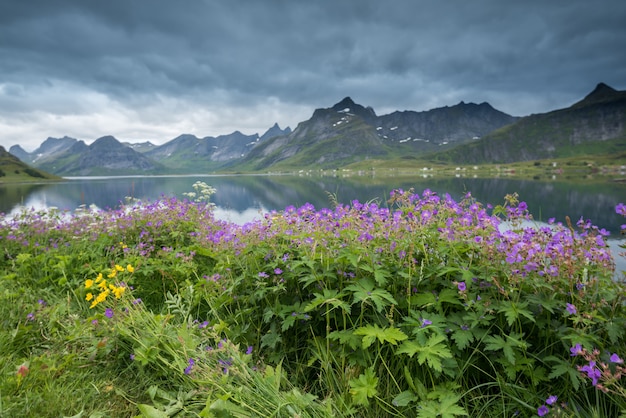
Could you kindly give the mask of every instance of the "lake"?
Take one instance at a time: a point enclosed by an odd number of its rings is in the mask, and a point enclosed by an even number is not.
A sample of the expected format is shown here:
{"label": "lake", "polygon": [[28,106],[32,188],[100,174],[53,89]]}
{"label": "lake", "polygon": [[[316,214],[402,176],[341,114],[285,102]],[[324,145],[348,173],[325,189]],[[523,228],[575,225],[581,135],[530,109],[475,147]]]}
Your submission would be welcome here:
{"label": "lake", "polygon": [[[555,181],[545,182],[507,178],[484,179],[465,177],[435,178],[420,174],[394,177],[352,172],[337,172],[336,175],[320,176],[306,175],[213,175],[101,177],[68,178],[59,182],[35,184],[0,184],[0,213],[11,214],[23,207],[39,209],[53,207],[72,210],[81,205],[95,205],[100,208],[116,208],[127,196],[145,200],[155,200],[164,195],[184,198],[183,193],[193,191],[193,183],[199,180],[213,186],[217,191],[211,201],[216,204],[216,214],[218,218],[242,224],[273,210],[281,210],[290,205],[297,207],[309,202],[319,209],[333,206],[330,196],[347,205],[354,199],[363,202],[375,200],[383,207],[391,190],[398,188],[420,192],[428,188],[440,194],[448,193],[458,201],[468,192],[481,203],[494,205],[502,204],[505,194],[517,192],[521,200],[526,201],[535,219],[543,221],[553,218],[563,223],[568,215],[573,223],[582,217],[609,231],[614,239],[620,237],[620,225],[626,223],[626,219],[616,214],[614,208],[620,202],[626,203],[626,183],[613,182],[581,182]],[[616,241],[611,246],[616,248]]]}

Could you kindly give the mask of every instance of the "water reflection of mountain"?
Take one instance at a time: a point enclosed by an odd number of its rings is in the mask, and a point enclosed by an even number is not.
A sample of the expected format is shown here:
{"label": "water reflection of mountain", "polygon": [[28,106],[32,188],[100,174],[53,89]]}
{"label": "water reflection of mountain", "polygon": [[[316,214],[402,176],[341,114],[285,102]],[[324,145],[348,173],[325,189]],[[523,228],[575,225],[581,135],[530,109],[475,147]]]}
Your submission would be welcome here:
{"label": "water reflection of mountain", "polygon": [[479,179],[467,178],[425,179],[421,176],[407,177],[347,177],[277,176],[194,176],[87,178],[49,184],[31,185],[0,185],[0,211],[8,213],[17,205],[44,207],[54,206],[63,209],[73,209],[82,204],[94,204],[101,208],[115,208],[128,196],[144,200],[155,200],[163,196],[175,196],[182,198],[184,192],[193,191],[192,184],[199,179],[218,189],[212,200],[220,208],[241,213],[262,208],[268,210],[281,210],[290,205],[299,206],[309,202],[317,208],[329,207],[333,204],[329,194],[336,197],[339,202],[347,204],[354,200],[363,202],[375,200],[382,206],[386,205],[390,191],[397,188],[410,189],[420,192],[428,188],[441,194],[450,193],[453,198],[460,200],[469,190],[477,200],[494,205],[501,204],[506,194],[517,192],[522,200],[527,202],[536,220],[544,220],[553,217],[562,222],[567,214],[575,223],[580,217],[591,219],[593,223],[610,231],[615,235],[619,233],[619,226],[626,221],[614,212],[615,205],[621,201],[626,201],[626,184],[586,184],[562,182],[542,182],[508,179]]}

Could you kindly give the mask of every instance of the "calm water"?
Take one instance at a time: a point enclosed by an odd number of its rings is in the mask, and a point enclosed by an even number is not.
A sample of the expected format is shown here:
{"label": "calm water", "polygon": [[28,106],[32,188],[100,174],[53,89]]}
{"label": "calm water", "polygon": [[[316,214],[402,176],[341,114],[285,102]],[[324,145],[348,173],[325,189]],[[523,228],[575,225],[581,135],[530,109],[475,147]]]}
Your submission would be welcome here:
{"label": "calm water", "polygon": [[0,213],[11,214],[23,206],[39,209],[49,207],[72,210],[83,204],[89,205],[94,204],[100,208],[116,208],[127,196],[145,200],[155,200],[165,195],[183,198],[183,193],[193,191],[193,182],[200,180],[218,189],[212,200],[216,205],[216,217],[238,223],[244,223],[271,210],[281,210],[290,205],[300,206],[308,202],[318,208],[333,207],[329,194],[336,197],[339,202],[347,204],[353,200],[366,201],[377,200],[380,206],[385,204],[391,190],[398,188],[420,192],[428,188],[441,194],[448,193],[458,201],[468,192],[482,203],[495,205],[503,203],[503,198],[506,194],[518,192],[521,200],[526,201],[536,220],[547,220],[551,218],[564,222],[566,214],[575,223],[579,218],[589,219],[596,225],[610,231],[613,238],[620,237],[620,225],[626,223],[625,219],[615,213],[614,209],[618,202],[626,202],[626,184],[614,183],[589,184],[566,182],[539,182],[527,180],[503,179],[446,178],[442,179],[424,178],[419,175],[411,177],[379,177],[368,175],[314,177],[310,176],[208,176],[195,175],[191,176],[107,177],[72,178],[61,182],[41,184],[0,184]]}

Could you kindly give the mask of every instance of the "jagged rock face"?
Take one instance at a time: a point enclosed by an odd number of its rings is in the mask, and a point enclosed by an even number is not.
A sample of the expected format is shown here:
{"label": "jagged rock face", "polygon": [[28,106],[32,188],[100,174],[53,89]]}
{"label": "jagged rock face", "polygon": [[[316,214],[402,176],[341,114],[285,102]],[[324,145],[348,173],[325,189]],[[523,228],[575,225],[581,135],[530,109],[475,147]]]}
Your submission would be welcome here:
{"label": "jagged rock face", "polygon": [[148,172],[156,169],[159,166],[153,161],[143,155],[124,145],[112,136],[106,136],[96,140],[96,141],[78,154],[79,158],[64,167],[64,174],[69,175],[89,175],[95,172],[111,174]]}
{"label": "jagged rock face", "polygon": [[[299,165],[309,164],[327,167],[340,164],[345,164],[367,158],[385,158],[390,155],[397,149],[416,154],[436,150],[443,144],[472,141],[493,130],[513,122],[516,118],[493,109],[489,104],[485,103],[479,105],[462,103],[458,105],[424,112],[395,112],[389,115],[377,116],[373,109],[356,104],[349,96],[330,108],[316,109],[310,119],[300,123],[292,133],[287,136],[271,139],[250,153],[244,160],[258,169],[265,169],[278,163],[287,164],[291,161]],[[303,152],[309,156],[302,157]]]}

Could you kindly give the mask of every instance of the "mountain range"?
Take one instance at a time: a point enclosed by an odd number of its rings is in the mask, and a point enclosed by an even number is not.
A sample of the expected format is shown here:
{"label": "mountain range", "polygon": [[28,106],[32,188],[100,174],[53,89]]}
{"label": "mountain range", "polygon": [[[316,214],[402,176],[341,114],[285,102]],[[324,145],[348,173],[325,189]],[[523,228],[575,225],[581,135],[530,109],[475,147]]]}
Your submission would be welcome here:
{"label": "mountain range", "polygon": [[83,141],[68,137],[47,139],[31,154],[17,145],[12,146],[9,152],[31,166],[54,174],[68,176],[139,174],[194,173],[222,171],[268,171],[342,167],[362,160],[393,160],[407,157],[459,164],[502,163],[560,157],[588,153],[611,153],[623,157],[626,152],[626,92],[615,90],[601,82],[582,100],[565,109],[522,117],[515,117],[495,109],[489,104],[460,103],[426,111],[400,111],[378,116],[371,107],[364,107],[347,97],[331,107],[316,109],[308,120],[299,123],[293,131],[289,128],[281,129],[276,123],[262,135],[246,135],[236,131],[228,135],[200,138],[186,133],[158,146],[148,142],[137,144],[123,143],[111,136],[105,136],[88,145]]}

